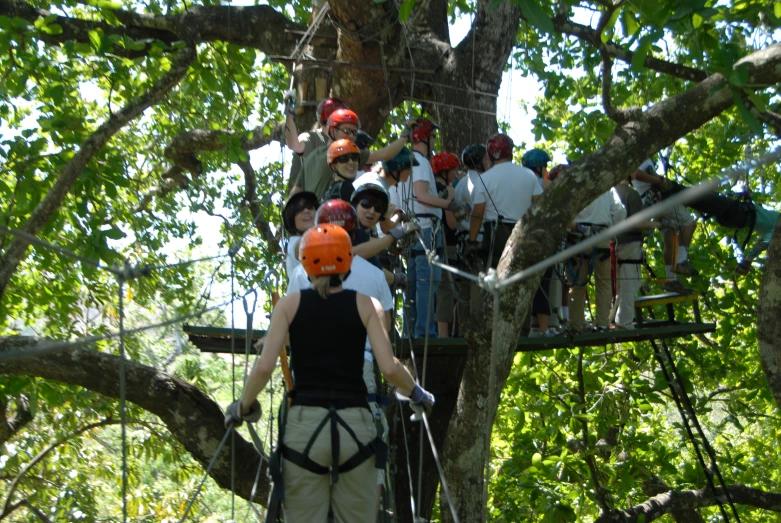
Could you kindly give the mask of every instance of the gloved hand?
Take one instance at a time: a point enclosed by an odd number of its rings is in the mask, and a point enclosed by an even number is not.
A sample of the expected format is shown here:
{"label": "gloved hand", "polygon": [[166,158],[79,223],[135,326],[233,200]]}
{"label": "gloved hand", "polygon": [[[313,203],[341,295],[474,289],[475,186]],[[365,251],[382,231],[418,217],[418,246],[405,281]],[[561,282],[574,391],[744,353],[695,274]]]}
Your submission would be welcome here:
{"label": "gloved hand", "polygon": [[296,102],[296,94],[293,90],[289,90],[285,92],[283,100],[284,102],[284,114],[287,116],[293,116],[296,114],[294,113]]}
{"label": "gloved hand", "polygon": [[466,257],[470,256],[474,254],[478,251],[479,247],[479,242],[475,241],[467,240],[464,244],[463,252],[463,256]]}
{"label": "gloved hand", "polygon": [[407,275],[403,272],[397,269],[394,273],[393,285],[397,287],[406,287],[407,281]]}
{"label": "gloved hand", "polygon": [[420,229],[416,223],[412,222],[408,222],[403,224],[400,224],[393,229],[389,233],[395,238],[393,239],[399,240],[406,235],[412,234]]}
{"label": "gloved hand", "polygon": [[242,414],[240,400],[237,400],[230,404],[226,410],[224,423],[226,428],[228,428],[232,425],[235,428],[241,425],[243,421],[252,422],[257,422],[260,418],[262,414],[262,410],[257,398],[251,406],[249,412]]}
{"label": "gloved hand", "polygon": [[422,412],[430,413],[435,403],[435,398],[432,394],[416,384],[412,392],[408,397],[396,389],[396,396],[399,401],[409,401],[414,413],[411,419],[414,421],[419,421],[422,417]]}
{"label": "gloved hand", "polygon": [[736,265],[736,272],[740,275],[744,275],[748,274],[751,270],[752,266],[750,261],[745,259]]}
{"label": "gloved hand", "polygon": [[454,200],[452,200],[449,205],[447,210],[452,212],[455,219],[460,222],[467,218],[471,213],[471,208],[469,204],[464,203]]}

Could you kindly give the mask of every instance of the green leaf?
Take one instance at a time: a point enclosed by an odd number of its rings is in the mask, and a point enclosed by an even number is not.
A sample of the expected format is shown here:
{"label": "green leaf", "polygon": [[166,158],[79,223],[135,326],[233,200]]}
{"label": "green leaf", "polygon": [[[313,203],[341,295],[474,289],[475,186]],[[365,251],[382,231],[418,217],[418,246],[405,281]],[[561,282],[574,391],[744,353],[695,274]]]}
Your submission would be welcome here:
{"label": "green leaf", "polygon": [[63,33],[63,27],[58,24],[52,24],[42,27],[41,30],[42,32],[49,35],[59,35]]}
{"label": "green leaf", "polygon": [[739,94],[735,93],[735,101],[738,111],[744,122],[748,125],[752,132],[760,136],[765,132],[762,125],[746,106]]}
{"label": "green leaf", "polygon": [[652,35],[646,35],[641,40],[637,49],[634,53],[631,60],[631,67],[633,71],[638,72],[644,68],[644,63],[652,44]]}
{"label": "green leaf", "polygon": [[542,455],[539,453],[534,453],[532,457],[531,462],[534,465],[538,465],[542,460]]}
{"label": "green leaf", "polygon": [[113,240],[118,240],[126,237],[126,234],[117,227],[112,227],[110,230],[103,231],[106,237]]}
{"label": "green leaf", "polygon": [[781,19],[781,2],[775,2],[774,5],[774,14],[776,17]]}
{"label": "green leaf", "polygon": [[614,29],[615,24],[618,19],[620,15],[622,10],[619,8],[614,11],[604,28],[600,36],[603,43],[607,43],[613,35]]}
{"label": "green leaf", "polygon": [[693,28],[696,29],[700,27],[703,21],[703,20],[702,16],[697,13],[693,13],[692,18],[692,20]]}
{"label": "green leaf", "polygon": [[405,0],[399,9],[399,19],[402,23],[407,22],[411,14],[413,8],[415,4],[415,0]]}
{"label": "green leaf", "polygon": [[554,29],[552,20],[551,19],[540,6],[536,0],[525,0],[518,4],[522,12],[522,14],[527,21],[540,30],[547,33],[552,33]]}
{"label": "green leaf", "polygon": [[102,29],[93,30],[89,31],[88,35],[90,42],[92,46],[95,51],[100,51],[102,42],[103,33]]}

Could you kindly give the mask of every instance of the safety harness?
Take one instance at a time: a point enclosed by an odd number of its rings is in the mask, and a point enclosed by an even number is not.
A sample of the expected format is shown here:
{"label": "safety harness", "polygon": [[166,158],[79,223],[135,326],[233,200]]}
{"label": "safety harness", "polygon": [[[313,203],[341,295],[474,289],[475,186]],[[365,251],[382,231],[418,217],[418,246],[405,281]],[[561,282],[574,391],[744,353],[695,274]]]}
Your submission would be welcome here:
{"label": "safety harness", "polygon": [[[266,523],[275,523],[280,522],[281,506],[284,501],[284,488],[282,470],[282,458],[314,474],[323,475],[331,473],[331,490],[338,481],[340,474],[350,472],[370,458],[375,455],[375,468],[386,468],[388,447],[383,441],[380,433],[368,444],[361,443],[354,431],[338,414],[339,404],[352,406],[367,402],[367,396],[330,390],[316,390],[298,391],[294,389],[286,393],[279,410],[278,421],[278,447],[270,454],[269,469],[273,482],[273,487],[268,505],[268,512]],[[303,451],[299,452],[285,445],[284,438],[287,420],[289,399],[300,405],[322,404],[323,400],[328,402],[328,411],[313,433]],[[330,426],[332,463],[331,467],[326,467],[308,457],[312,447],[326,425]],[[340,465],[340,442],[338,425],[342,426],[358,447],[357,452]],[[333,507],[329,503],[328,523],[334,522]]]}
{"label": "safety harness", "polygon": [[[572,258],[567,261],[567,271],[574,287],[585,287],[589,282],[595,268],[597,260],[601,262],[610,258],[611,252],[609,248],[599,248],[595,246],[590,252],[582,252],[576,256],[581,260],[588,257],[588,270],[584,280],[581,281],[577,280],[577,275],[575,271],[573,261],[576,258]],[[571,245],[575,245],[583,241],[591,236],[599,233],[608,227],[603,225],[588,223],[577,223],[575,228],[568,231],[566,238],[567,243]]]}

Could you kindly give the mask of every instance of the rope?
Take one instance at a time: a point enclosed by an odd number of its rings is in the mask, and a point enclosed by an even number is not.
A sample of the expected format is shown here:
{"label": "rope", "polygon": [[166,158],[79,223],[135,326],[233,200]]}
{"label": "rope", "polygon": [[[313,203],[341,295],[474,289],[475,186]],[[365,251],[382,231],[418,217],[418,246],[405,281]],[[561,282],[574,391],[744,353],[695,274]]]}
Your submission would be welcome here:
{"label": "rope", "polygon": [[127,522],[127,483],[128,479],[127,468],[126,414],[126,376],[125,353],[124,320],[124,279],[118,276],[119,328],[120,361],[119,366],[120,402],[121,438],[122,462],[122,518],[123,523]]}
{"label": "rope", "polygon": [[[230,259],[231,267],[231,296],[232,298],[230,306],[231,314],[231,364],[232,380],[231,384],[232,388],[232,402],[236,401],[236,383],[235,360],[235,340],[236,342],[235,330],[235,253],[232,253]],[[235,521],[235,431],[231,431],[231,520]]]}
{"label": "rope", "polygon": [[228,436],[234,432],[233,424],[226,431],[218,447],[207,468],[205,473],[194,494],[190,499],[184,513],[177,523],[184,523],[188,516],[191,508],[201,490],[213,467],[218,457],[228,438]]}

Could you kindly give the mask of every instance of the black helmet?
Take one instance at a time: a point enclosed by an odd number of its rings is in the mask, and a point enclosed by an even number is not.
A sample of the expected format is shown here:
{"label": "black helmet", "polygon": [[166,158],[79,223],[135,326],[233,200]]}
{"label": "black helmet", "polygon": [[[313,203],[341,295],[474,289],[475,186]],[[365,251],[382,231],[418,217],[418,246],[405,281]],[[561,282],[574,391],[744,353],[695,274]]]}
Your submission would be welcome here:
{"label": "black helmet", "polygon": [[356,134],[354,143],[359,149],[363,150],[367,149],[371,146],[375,139],[367,133],[359,129]]}
{"label": "black helmet", "polygon": [[355,207],[364,198],[369,195],[375,196],[381,200],[387,205],[389,202],[389,196],[386,190],[379,184],[371,182],[367,182],[358,186],[355,190],[351,198],[351,201]]}
{"label": "black helmet", "polygon": [[295,226],[295,216],[308,205],[313,206],[316,210],[319,206],[319,202],[315,193],[306,191],[302,191],[295,194],[289,198],[282,211],[283,224],[287,232],[291,235],[297,235],[302,233],[302,231],[298,231]]}
{"label": "black helmet", "polygon": [[462,163],[469,169],[473,169],[479,171],[483,171],[483,166],[482,161],[487,151],[485,145],[481,144],[473,144],[466,147],[463,151],[461,157]]}

